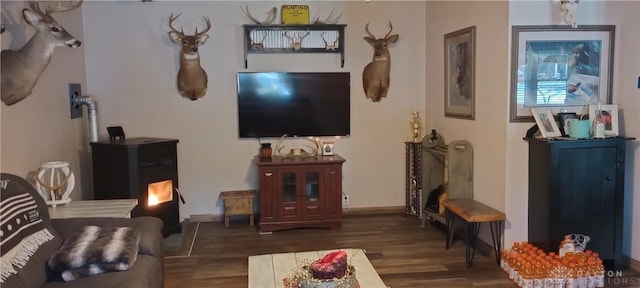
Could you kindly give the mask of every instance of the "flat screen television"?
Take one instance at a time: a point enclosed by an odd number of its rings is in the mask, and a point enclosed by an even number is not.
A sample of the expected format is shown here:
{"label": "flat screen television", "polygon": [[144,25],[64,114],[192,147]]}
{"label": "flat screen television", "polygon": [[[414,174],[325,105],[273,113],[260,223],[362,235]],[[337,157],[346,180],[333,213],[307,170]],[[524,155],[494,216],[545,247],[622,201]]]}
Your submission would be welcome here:
{"label": "flat screen television", "polygon": [[286,133],[289,137],[304,136],[348,136],[350,132],[350,73],[346,72],[238,72],[237,77],[238,115],[239,138],[280,137]]}

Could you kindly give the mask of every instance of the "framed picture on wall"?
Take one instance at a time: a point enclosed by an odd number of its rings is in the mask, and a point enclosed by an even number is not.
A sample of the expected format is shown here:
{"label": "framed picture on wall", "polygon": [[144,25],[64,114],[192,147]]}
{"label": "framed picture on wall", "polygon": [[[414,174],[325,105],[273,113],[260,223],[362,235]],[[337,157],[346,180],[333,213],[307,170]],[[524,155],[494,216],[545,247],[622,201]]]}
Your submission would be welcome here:
{"label": "framed picture on wall", "polygon": [[544,138],[548,138],[559,137],[562,135],[552,113],[549,108],[532,108],[531,111],[541,134]]}
{"label": "framed picture on wall", "polygon": [[609,104],[612,100],[613,60],[615,48],[615,25],[581,25],[575,29],[565,25],[552,25],[550,26],[512,26],[510,102],[510,122],[532,122],[531,108],[542,107],[549,108],[554,115],[563,110],[580,113],[583,106],[600,103]]}
{"label": "framed picture on wall", "polygon": [[445,81],[445,117],[449,117],[475,120],[475,43],[476,27],[472,26],[464,29],[448,33],[444,37]]}

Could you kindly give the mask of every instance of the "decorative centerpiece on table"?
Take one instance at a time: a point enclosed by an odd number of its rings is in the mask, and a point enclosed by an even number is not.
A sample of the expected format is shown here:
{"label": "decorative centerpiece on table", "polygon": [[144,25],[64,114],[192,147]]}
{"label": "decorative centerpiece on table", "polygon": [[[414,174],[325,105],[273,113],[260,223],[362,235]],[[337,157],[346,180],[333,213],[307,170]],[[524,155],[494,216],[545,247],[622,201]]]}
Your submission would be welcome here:
{"label": "decorative centerpiece on table", "polygon": [[359,288],[355,275],[355,268],[351,265],[347,265],[347,255],[345,251],[335,251],[327,254],[321,258],[295,268],[289,276],[283,279],[285,288]]}

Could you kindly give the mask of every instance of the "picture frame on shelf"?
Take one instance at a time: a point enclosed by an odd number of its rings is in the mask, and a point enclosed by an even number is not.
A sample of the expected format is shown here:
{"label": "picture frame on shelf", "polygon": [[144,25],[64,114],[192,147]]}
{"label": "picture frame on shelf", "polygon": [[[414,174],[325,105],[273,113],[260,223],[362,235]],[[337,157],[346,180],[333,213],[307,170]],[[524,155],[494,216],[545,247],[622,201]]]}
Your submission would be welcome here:
{"label": "picture frame on shelf", "polygon": [[[600,109],[603,119],[604,117],[605,129],[605,136],[612,137],[619,136],[618,121],[618,106],[614,104],[610,104],[606,105],[600,105]],[[596,119],[598,112],[598,105],[589,105],[589,119]]]}
{"label": "picture frame on shelf", "polygon": [[543,138],[551,138],[558,137],[562,136],[562,135],[552,113],[550,109],[545,107],[538,108],[531,108],[531,112],[536,123]]}
{"label": "picture frame on shelf", "polygon": [[579,119],[579,118],[576,112],[561,112],[557,114],[558,116],[559,128],[562,136],[568,136],[569,132],[568,122],[572,119]]}
{"label": "picture frame on shelf", "polygon": [[530,108],[548,107],[554,115],[562,110],[579,113],[583,106],[597,103],[610,104],[612,100],[613,74],[613,63],[615,47],[615,25],[580,25],[577,29],[565,25],[529,25],[525,26],[512,26],[512,35],[510,83],[510,122],[534,122]]}
{"label": "picture frame on shelf", "polygon": [[448,33],[444,37],[444,60],[445,74],[444,85],[445,97],[444,101],[445,105],[445,117],[457,118],[475,120],[475,58],[476,26],[472,26],[463,29]]}

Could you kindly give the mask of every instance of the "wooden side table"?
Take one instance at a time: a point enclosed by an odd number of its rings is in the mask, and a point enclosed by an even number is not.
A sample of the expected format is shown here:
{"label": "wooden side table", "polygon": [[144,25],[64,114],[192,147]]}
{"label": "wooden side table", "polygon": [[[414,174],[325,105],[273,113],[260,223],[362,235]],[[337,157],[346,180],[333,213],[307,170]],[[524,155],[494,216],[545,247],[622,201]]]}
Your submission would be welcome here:
{"label": "wooden side table", "polygon": [[254,226],[254,215],[253,200],[256,196],[256,190],[238,190],[236,191],[225,191],[221,192],[219,198],[223,200],[224,204],[224,217],[225,227],[229,227],[229,216],[238,215],[249,215],[250,226]]}

